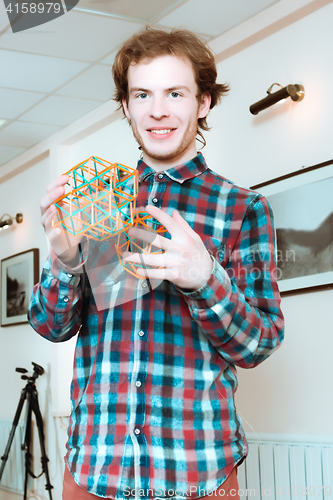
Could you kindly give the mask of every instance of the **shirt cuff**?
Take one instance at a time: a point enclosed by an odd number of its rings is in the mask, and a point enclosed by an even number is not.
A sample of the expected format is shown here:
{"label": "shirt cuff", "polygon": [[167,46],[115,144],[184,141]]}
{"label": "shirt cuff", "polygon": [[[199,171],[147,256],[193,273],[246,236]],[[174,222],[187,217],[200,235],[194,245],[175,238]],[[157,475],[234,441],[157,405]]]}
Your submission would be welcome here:
{"label": "shirt cuff", "polygon": [[205,309],[213,307],[217,303],[224,299],[230,290],[231,288],[231,282],[229,277],[224,268],[217,261],[212,255],[213,267],[211,275],[207,282],[199,290],[186,292],[184,289],[179,289],[187,302],[192,308],[201,309]]}

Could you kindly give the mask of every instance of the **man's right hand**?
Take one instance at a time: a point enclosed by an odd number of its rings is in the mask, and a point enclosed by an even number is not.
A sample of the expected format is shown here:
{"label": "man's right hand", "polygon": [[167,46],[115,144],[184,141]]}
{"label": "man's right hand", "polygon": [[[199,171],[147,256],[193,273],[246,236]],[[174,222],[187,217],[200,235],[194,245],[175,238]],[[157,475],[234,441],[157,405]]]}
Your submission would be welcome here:
{"label": "man's right hand", "polygon": [[[65,186],[69,180],[69,175],[61,175],[53,181],[47,186],[47,194],[40,200],[41,222],[52,249],[64,264],[74,264],[78,258],[78,246],[82,238],[82,234],[75,236],[63,231],[60,226],[54,227],[54,225],[58,220],[56,213],[57,209],[54,203],[56,200],[65,194]],[[79,229],[79,221],[76,225],[76,229]]]}

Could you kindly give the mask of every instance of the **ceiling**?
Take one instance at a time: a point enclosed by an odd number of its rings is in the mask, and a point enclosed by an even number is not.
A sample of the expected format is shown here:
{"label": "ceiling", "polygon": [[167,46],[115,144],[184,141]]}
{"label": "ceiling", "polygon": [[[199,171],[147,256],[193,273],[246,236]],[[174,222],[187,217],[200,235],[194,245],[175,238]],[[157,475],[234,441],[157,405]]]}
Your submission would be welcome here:
{"label": "ceiling", "polygon": [[186,27],[202,35],[210,41],[279,1],[275,0],[174,0],[80,0],[72,10],[45,24],[20,32],[12,33],[3,2],[0,0],[0,166],[16,156],[109,100],[112,94],[111,66],[115,55],[122,42],[145,25],[168,28],[178,26]]}

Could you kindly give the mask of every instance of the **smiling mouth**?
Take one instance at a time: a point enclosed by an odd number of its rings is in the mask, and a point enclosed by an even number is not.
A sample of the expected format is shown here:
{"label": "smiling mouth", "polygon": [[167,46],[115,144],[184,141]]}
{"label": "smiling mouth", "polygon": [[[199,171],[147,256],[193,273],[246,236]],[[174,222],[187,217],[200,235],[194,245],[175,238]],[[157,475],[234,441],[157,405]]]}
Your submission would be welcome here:
{"label": "smiling mouth", "polygon": [[149,132],[159,135],[163,135],[167,134],[171,132],[176,129],[149,129]]}

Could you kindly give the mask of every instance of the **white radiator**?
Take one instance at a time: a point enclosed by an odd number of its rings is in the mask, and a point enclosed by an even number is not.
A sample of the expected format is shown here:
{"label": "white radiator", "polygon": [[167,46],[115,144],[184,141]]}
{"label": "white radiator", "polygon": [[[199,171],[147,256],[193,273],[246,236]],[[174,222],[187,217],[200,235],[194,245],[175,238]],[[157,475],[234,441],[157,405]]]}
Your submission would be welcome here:
{"label": "white radiator", "polygon": [[[23,429],[21,425],[19,424],[16,429],[14,437],[0,484],[0,488],[16,493],[23,494],[24,486],[24,451],[21,450],[21,445]],[[12,426],[12,421],[3,419],[0,419],[0,456],[3,456]]]}
{"label": "white radiator", "polygon": [[317,443],[306,443],[306,435],[303,443],[297,442],[258,438],[248,438],[249,446],[249,453],[247,458],[238,470],[238,478],[241,500],[249,499],[262,500],[333,500],[333,444]]}

